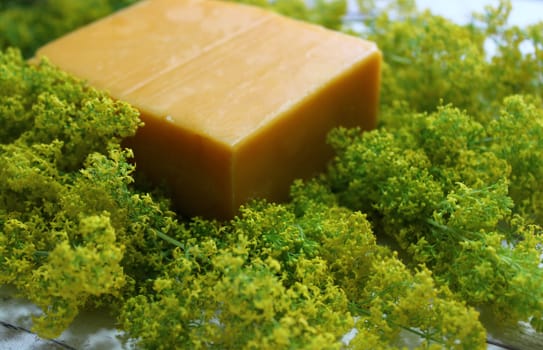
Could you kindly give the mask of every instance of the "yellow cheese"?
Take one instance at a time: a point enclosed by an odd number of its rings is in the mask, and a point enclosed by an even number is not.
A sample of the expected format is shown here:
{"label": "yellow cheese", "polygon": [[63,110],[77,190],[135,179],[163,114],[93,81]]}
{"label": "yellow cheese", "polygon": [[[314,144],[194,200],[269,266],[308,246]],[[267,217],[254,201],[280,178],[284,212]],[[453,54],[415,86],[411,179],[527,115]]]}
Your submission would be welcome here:
{"label": "yellow cheese", "polygon": [[165,182],[170,188],[177,206],[184,214],[223,218],[231,217],[244,202],[257,196],[278,202],[287,198],[290,185],[294,179],[307,177],[322,169],[332,153],[325,143],[326,133],[336,125],[355,126],[370,129],[375,127],[378,101],[381,55],[374,43],[280,16],[255,7],[210,0],[149,0],[144,1],[67,35],[41,48],[36,56],[45,56],[63,69],[110,93],[112,97],[128,101],[140,110],[145,125],[127,144],[134,149],[137,169],[142,170],[153,182]]}

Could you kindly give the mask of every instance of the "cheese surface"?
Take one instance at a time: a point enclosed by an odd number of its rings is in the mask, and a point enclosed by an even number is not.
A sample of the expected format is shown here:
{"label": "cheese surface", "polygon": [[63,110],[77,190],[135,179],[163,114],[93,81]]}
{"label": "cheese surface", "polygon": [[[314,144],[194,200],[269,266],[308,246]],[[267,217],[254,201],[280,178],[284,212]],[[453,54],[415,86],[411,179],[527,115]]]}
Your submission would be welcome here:
{"label": "cheese surface", "polygon": [[295,178],[305,178],[322,170],[332,153],[325,142],[326,133],[335,126],[359,126],[366,130],[375,127],[379,92],[381,53],[373,43],[287,18],[255,7],[210,0],[146,0],[73,32],[41,48],[36,56],[47,56],[53,63],[98,88],[107,90],[113,98],[125,100],[140,110],[145,124],[127,144],[134,149],[136,166],[155,182],[165,182],[172,192],[176,206],[185,214],[222,218],[232,217],[242,203],[256,197],[279,201],[287,198],[290,185]]}

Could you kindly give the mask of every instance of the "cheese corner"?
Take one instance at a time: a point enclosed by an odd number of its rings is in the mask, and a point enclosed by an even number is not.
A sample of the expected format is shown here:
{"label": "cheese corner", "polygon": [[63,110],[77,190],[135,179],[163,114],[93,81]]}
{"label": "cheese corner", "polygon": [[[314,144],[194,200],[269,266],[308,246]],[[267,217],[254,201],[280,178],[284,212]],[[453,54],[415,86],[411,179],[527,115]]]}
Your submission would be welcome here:
{"label": "cheese corner", "polygon": [[366,130],[376,127],[382,54],[374,43],[281,16],[255,7],[210,0],[146,0],[84,27],[52,42],[38,50],[37,56],[46,56],[56,65],[100,89],[107,90],[113,98],[125,100],[140,110],[145,124],[127,144],[134,149],[137,169],[157,183],[165,182],[171,190],[175,205],[184,214],[220,218],[232,218],[241,204],[252,198],[266,198],[275,202],[287,199],[290,184],[297,178],[306,178],[322,171],[332,152],[325,142],[326,133],[335,126],[358,126]]}

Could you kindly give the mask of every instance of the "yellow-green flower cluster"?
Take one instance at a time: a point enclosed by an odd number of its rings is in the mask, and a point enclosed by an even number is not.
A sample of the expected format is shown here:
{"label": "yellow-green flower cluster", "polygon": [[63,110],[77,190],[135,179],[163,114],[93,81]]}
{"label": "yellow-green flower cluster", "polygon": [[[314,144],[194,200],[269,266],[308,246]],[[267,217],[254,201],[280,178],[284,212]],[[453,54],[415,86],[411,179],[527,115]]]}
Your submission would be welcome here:
{"label": "yellow-green flower cluster", "polygon": [[[443,101],[468,112],[470,116],[481,122],[488,122],[498,113],[501,101],[509,95],[522,94],[531,102],[541,105],[543,97],[543,35],[543,21],[523,28],[505,25],[512,7],[509,1],[501,0],[496,8],[487,7],[483,14],[474,14],[472,22],[464,26],[427,12],[415,11],[410,1],[391,1],[394,11],[386,11],[365,20],[364,35],[377,42],[384,54],[385,62],[383,67],[382,106],[385,111],[404,103],[412,110],[420,112],[433,112]],[[389,119],[386,112],[382,121],[390,125],[399,125],[393,113]],[[360,0],[365,8],[371,7],[372,0]],[[493,51],[487,52],[490,43]]]}
{"label": "yellow-green flower cluster", "polygon": [[[165,266],[163,275],[153,281],[152,293],[133,297],[125,303],[120,320],[127,331],[138,338],[143,348],[168,349],[173,347],[231,349],[343,349],[347,347],[340,339],[356,324],[358,333],[348,348],[363,349],[374,344],[387,344],[392,348],[401,330],[408,329],[423,337],[422,349],[431,344],[453,348],[481,348],[486,338],[476,311],[455,300],[445,287],[436,287],[427,268],[412,272],[388,249],[377,244],[369,223],[363,214],[333,205],[329,206],[307,199],[319,187],[314,183],[307,188],[298,182],[294,202],[285,205],[255,202],[243,208],[242,213],[215,235],[194,238],[190,230],[180,237],[180,247],[175,250],[173,262]],[[199,231],[195,226],[209,225],[196,221],[192,229]]]}
{"label": "yellow-green flower cluster", "polygon": [[383,128],[363,134],[355,130],[338,129],[331,133],[329,139],[337,154],[326,175],[319,180],[337,194],[341,205],[368,213],[376,231],[392,236],[414,263],[426,265],[438,281],[471,305],[489,305],[499,317],[513,321],[539,319],[543,314],[543,271],[540,266],[543,243],[541,221],[542,190],[541,167],[543,160],[543,110],[527,103],[520,95],[504,99],[501,113],[485,126],[461,111],[450,106],[440,107],[431,114],[406,114],[404,126],[389,130]]}

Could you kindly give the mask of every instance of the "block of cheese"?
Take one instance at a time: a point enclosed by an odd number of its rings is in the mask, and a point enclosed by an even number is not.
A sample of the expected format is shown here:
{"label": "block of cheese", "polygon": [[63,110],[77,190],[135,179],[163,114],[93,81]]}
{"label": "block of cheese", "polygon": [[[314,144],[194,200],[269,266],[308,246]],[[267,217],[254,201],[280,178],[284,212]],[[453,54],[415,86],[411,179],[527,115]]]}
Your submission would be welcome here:
{"label": "block of cheese", "polygon": [[374,43],[287,18],[255,7],[212,0],[146,0],[77,30],[46,45],[37,52],[37,57],[47,56],[51,62],[96,87],[108,91],[113,98],[125,100],[139,109],[145,124],[127,144],[134,150],[137,170],[144,172],[152,181],[166,183],[170,189],[176,206],[184,214],[220,218],[232,218],[240,205],[252,198],[266,198],[275,202],[287,199],[290,185],[295,178],[306,178],[322,170],[332,154],[325,141],[328,130],[339,125],[369,129],[375,127],[379,92],[381,54]]}

